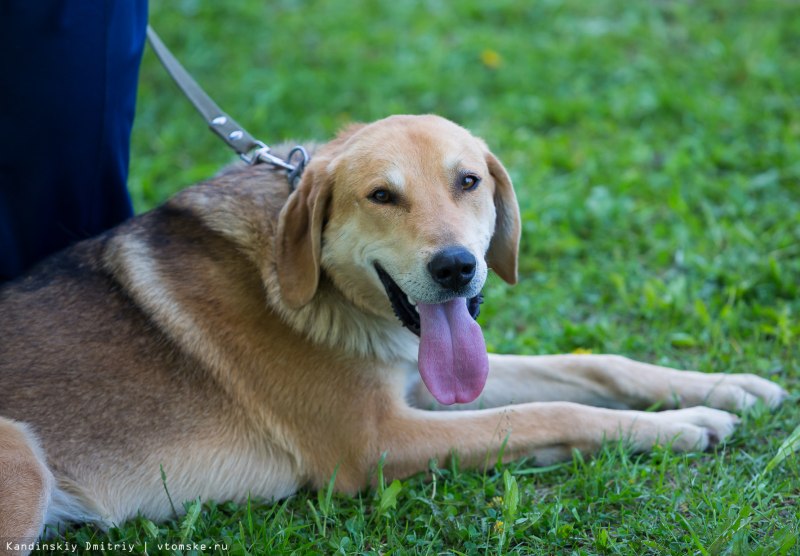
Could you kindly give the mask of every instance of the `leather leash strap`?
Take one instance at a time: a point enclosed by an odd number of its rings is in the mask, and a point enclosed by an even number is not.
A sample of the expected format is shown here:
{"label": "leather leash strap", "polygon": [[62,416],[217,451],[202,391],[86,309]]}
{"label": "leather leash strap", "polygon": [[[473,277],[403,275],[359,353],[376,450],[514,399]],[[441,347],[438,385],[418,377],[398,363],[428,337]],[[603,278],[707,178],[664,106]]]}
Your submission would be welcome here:
{"label": "leather leash strap", "polygon": [[[150,45],[168,73],[204,119],[211,130],[242,158],[246,162],[251,165],[263,162],[285,169],[288,173],[291,187],[293,190],[309,158],[304,148],[299,146],[292,149],[287,160],[271,155],[269,146],[257,140],[215,103],[184,68],[161,40],[153,28],[147,25],[147,37]],[[300,160],[297,164],[291,163],[296,154],[300,154]]]}

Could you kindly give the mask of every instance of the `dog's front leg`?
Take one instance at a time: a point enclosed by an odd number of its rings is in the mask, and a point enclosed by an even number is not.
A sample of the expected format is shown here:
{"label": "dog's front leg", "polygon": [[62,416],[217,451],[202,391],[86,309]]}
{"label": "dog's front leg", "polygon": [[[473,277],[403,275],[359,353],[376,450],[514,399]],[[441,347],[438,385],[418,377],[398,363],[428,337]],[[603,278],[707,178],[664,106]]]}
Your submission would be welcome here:
{"label": "dog's front leg", "polygon": [[588,453],[596,451],[605,440],[624,440],[636,451],[645,451],[660,443],[671,443],[675,451],[703,450],[730,434],[738,421],[734,415],[710,408],[700,407],[655,413],[599,408],[564,402],[549,403],[530,403],[492,409],[455,412],[435,412],[406,408],[386,418],[380,426],[381,449],[386,452],[385,474],[394,477],[404,477],[427,469],[430,459],[437,459],[441,465],[455,451],[464,467],[474,468],[493,464],[502,450],[504,461],[527,456],[535,458],[536,465],[545,465],[570,458],[573,449]]}
{"label": "dog's front leg", "polygon": [[[490,372],[484,392],[474,403],[456,408],[485,408],[536,401],[568,401],[602,407],[642,409],[657,405],[662,409],[703,405],[728,410],[742,410],[761,400],[774,407],[784,399],[786,392],[776,384],[751,374],[704,373],[678,370],[639,362],[617,355],[570,355],[530,356],[489,354]],[[425,390],[423,385],[419,385],[410,393],[416,407],[442,409]]]}

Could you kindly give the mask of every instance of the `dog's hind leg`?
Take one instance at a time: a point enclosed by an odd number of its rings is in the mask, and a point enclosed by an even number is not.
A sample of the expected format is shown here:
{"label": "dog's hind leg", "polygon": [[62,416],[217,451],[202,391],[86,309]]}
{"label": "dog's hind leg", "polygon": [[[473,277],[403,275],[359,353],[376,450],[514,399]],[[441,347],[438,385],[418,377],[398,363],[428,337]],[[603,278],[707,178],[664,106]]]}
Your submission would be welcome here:
{"label": "dog's hind leg", "polygon": [[41,533],[50,500],[54,482],[53,476],[47,467],[43,453],[36,438],[26,425],[0,417],[0,554],[27,554]]}

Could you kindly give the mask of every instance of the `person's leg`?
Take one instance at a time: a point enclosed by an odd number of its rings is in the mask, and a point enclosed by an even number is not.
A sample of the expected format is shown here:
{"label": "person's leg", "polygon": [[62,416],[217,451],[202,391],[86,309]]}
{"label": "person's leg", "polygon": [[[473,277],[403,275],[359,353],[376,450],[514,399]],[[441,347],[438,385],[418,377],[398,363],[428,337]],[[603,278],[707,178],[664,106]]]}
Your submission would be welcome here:
{"label": "person's leg", "polygon": [[6,0],[0,4],[0,104],[3,116],[0,120],[0,281],[11,279],[44,257],[76,241],[95,235],[121,222],[133,213],[126,186],[130,135],[134,114],[139,65],[144,45],[148,0]]}

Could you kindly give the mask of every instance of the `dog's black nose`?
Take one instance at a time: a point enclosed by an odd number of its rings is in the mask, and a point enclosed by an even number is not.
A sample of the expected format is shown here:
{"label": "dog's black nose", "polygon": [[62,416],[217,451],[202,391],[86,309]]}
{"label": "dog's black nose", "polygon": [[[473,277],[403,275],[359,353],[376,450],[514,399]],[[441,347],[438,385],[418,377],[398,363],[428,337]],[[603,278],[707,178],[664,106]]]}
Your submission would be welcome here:
{"label": "dog's black nose", "polygon": [[442,286],[448,289],[455,290],[464,286],[470,282],[475,274],[477,263],[475,256],[466,249],[462,247],[448,247],[436,254],[428,264],[428,270],[435,281]]}

